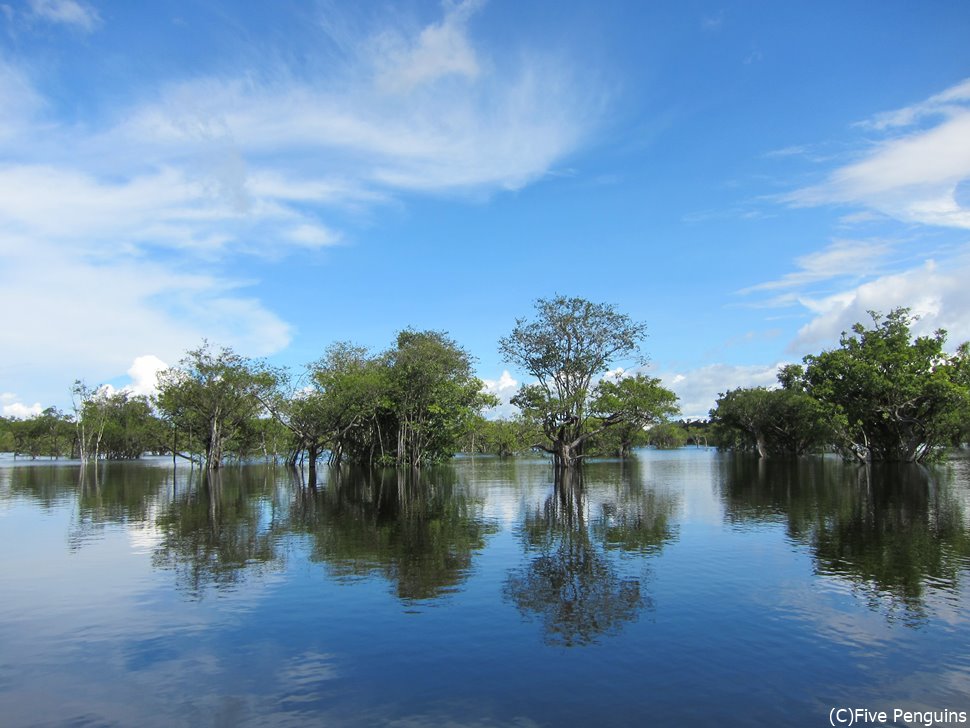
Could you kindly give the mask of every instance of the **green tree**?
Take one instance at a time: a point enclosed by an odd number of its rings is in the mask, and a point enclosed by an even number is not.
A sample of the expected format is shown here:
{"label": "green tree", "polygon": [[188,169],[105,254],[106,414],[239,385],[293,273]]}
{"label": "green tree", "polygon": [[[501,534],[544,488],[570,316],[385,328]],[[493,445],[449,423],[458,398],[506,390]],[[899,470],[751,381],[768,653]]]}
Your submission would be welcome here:
{"label": "green tree", "polygon": [[872,325],[869,329],[860,323],[853,326],[852,333],[843,333],[839,348],[806,357],[801,387],[825,406],[837,433],[837,444],[843,452],[860,459],[911,462],[923,460],[937,447],[951,443],[959,426],[960,414],[967,411],[970,394],[965,375],[965,346],[955,356],[944,353],[946,332],[940,329],[930,336],[912,337],[910,329],[914,319],[906,308],[897,308],[885,316],[871,311]]}
{"label": "green tree", "polygon": [[388,463],[389,458],[386,445],[387,436],[392,430],[388,412],[392,406],[388,366],[381,357],[372,356],[367,349],[347,342],[339,342],[329,347],[324,357],[310,368],[315,390],[306,403],[309,419],[315,421],[323,438],[322,443],[330,448],[330,460],[333,465],[346,458],[360,464]]}
{"label": "green tree", "polygon": [[553,455],[558,468],[572,468],[582,461],[585,441],[602,430],[628,420],[630,409],[625,406],[615,412],[605,412],[592,404],[600,396],[594,385],[617,362],[639,354],[640,344],[646,333],[646,324],[635,322],[609,304],[595,304],[583,299],[558,296],[551,299],[536,300],[536,320],[518,319],[512,333],[500,340],[499,349],[507,361],[520,367],[536,379],[536,383],[522,387],[512,402],[542,427],[545,441],[534,444]]}
{"label": "green tree", "polygon": [[482,382],[473,375],[471,356],[443,332],[431,331],[418,332],[409,329],[399,333],[396,347],[386,354],[390,387],[391,411],[395,420],[396,441],[393,448],[398,465],[418,466],[447,457],[457,451],[461,437],[471,418],[485,407],[496,404],[495,398],[484,392]]}
{"label": "green tree", "polygon": [[205,341],[202,346],[187,353],[178,366],[159,373],[157,403],[158,409],[178,430],[195,436],[201,444],[207,468],[214,470],[220,468],[230,442],[245,431],[246,427],[265,410],[265,403],[271,400],[279,378],[278,374],[262,364],[240,356],[227,347],[214,353]]}
{"label": "green tree", "polygon": [[151,403],[147,397],[135,395],[125,391],[111,392],[104,389],[90,390],[77,381],[73,392],[84,396],[83,402],[74,405],[79,413],[76,425],[78,444],[78,452],[82,460],[95,459],[136,459],[147,451],[160,451],[165,449],[165,426],[154,414]]}
{"label": "green tree", "polygon": [[660,379],[639,374],[615,380],[603,380],[596,388],[592,408],[593,412],[599,414],[604,422],[614,417],[617,423],[600,432],[604,435],[612,435],[616,445],[612,452],[621,457],[630,457],[633,447],[647,443],[646,428],[660,424],[679,412],[677,395],[661,385]]}
{"label": "green tree", "polygon": [[647,442],[651,445],[659,449],[674,449],[682,447],[687,444],[689,436],[688,430],[682,425],[675,423],[661,423],[651,428],[646,433]]}
{"label": "green tree", "polygon": [[821,448],[830,438],[831,429],[828,424],[824,407],[806,393],[789,389],[770,390],[762,387],[754,388],[738,388],[721,395],[710,415],[721,447],[755,450],[762,459],[772,454],[802,455]]}

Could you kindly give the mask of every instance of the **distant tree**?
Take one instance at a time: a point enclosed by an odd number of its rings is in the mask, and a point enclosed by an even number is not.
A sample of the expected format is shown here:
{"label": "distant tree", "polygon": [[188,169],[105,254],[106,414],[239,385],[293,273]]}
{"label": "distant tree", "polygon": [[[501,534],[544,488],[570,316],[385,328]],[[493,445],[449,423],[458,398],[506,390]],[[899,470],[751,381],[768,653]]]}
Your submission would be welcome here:
{"label": "distant tree", "polygon": [[530,450],[542,433],[534,427],[532,422],[521,416],[505,419],[489,420],[479,415],[471,419],[465,432],[462,437],[462,451],[468,453],[494,454],[503,457]]}
{"label": "distant tree", "polygon": [[14,421],[12,418],[0,417],[0,452],[14,452]]}
{"label": "distant tree", "polygon": [[[103,423],[99,449],[102,456],[109,459],[136,459],[149,450],[157,451],[163,448],[165,431],[164,424],[155,416],[150,402],[147,397],[121,391],[104,395],[101,402],[95,405],[98,417]],[[82,416],[87,417],[86,408]]]}
{"label": "distant tree", "polygon": [[595,384],[619,360],[637,356],[646,331],[646,324],[635,322],[609,304],[595,304],[583,299],[559,297],[536,300],[536,320],[518,319],[512,333],[500,340],[499,349],[507,361],[520,367],[536,379],[536,383],[522,387],[512,401],[543,430],[545,440],[534,445],[552,454],[558,468],[572,468],[583,460],[585,442],[597,432],[629,420],[631,408],[624,405],[614,412],[606,412],[593,404],[600,395]]}
{"label": "distant tree", "polygon": [[339,342],[329,347],[324,357],[310,367],[315,391],[307,398],[308,418],[319,424],[323,445],[330,447],[330,463],[337,463],[346,458],[359,464],[389,464],[388,437],[394,430],[389,414],[392,404],[389,371],[383,358],[371,355],[366,348],[347,342]]}
{"label": "distant tree", "polygon": [[970,392],[966,378],[966,347],[961,347],[956,355],[945,354],[946,331],[938,330],[932,336],[911,337],[910,328],[914,320],[907,308],[897,308],[885,316],[871,311],[872,325],[868,328],[860,323],[852,327],[852,333],[843,333],[839,348],[805,357],[805,367],[799,382],[798,369],[789,373],[792,380],[824,406],[837,434],[837,444],[843,452],[860,459],[913,462],[924,459],[936,448],[950,443],[959,429],[961,414],[967,412]]}
{"label": "distant tree", "polygon": [[688,431],[682,426],[676,423],[661,423],[649,429],[645,434],[648,444],[660,449],[673,449],[681,447],[687,444],[688,438]]}
{"label": "distant tree", "polygon": [[342,341],[330,347],[321,359],[308,367],[310,385],[272,409],[294,434],[298,454],[305,451],[312,466],[323,449],[329,449],[331,465],[344,461],[365,465],[408,465],[417,467],[449,457],[461,448],[462,440],[484,407],[496,404],[495,399],[483,391],[483,384],[473,374],[470,355],[443,332],[406,330],[399,333],[394,348],[374,357],[364,348]]}
{"label": "distant tree", "polygon": [[221,467],[228,443],[265,410],[264,402],[269,401],[278,381],[278,374],[264,365],[240,356],[227,347],[214,353],[206,341],[199,348],[188,352],[178,366],[159,373],[156,402],[159,410],[177,430],[194,435],[201,444],[207,468],[214,470]]}

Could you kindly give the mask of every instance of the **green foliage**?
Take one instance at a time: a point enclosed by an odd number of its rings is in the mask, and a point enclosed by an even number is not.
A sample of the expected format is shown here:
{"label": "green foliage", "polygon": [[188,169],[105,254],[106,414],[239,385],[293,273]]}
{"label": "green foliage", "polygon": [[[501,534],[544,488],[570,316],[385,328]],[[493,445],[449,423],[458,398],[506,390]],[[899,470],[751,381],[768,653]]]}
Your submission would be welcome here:
{"label": "green foliage", "polygon": [[486,406],[496,404],[494,397],[483,392],[482,382],[473,376],[470,355],[442,332],[405,330],[399,334],[396,347],[386,354],[390,388],[391,411],[396,422],[397,438],[395,450],[397,464],[419,465],[448,457],[458,449],[458,444],[472,417]]}
{"label": "green foliage", "polygon": [[648,444],[660,449],[674,449],[685,446],[688,442],[689,436],[688,430],[680,424],[674,423],[662,423],[653,427],[645,433]]}
{"label": "green foliage", "polygon": [[806,357],[803,377],[792,376],[793,381],[821,403],[837,432],[836,444],[842,451],[863,459],[912,462],[924,459],[936,448],[950,443],[958,434],[970,402],[965,345],[953,357],[943,352],[947,333],[940,329],[932,335],[912,338],[909,328],[914,319],[906,308],[897,308],[884,317],[871,311],[873,325],[869,328],[857,323],[850,334],[843,332],[839,348]]}
{"label": "green foliage", "polygon": [[319,361],[309,367],[311,386],[273,409],[295,436],[295,454],[305,451],[312,465],[321,451],[329,449],[331,464],[343,461],[367,465],[386,464],[419,466],[448,458],[461,447],[462,441],[484,407],[494,404],[496,400],[482,391],[482,383],[472,374],[472,360],[468,353],[443,332],[405,330],[398,335],[395,347],[376,357],[363,348],[346,342],[334,344]]}
{"label": "green foliage", "polygon": [[467,453],[492,454],[505,457],[532,449],[533,445],[542,435],[541,431],[537,430],[532,422],[521,416],[510,419],[489,420],[479,416],[472,418],[461,440],[461,451]]}
{"label": "green foliage", "polygon": [[134,395],[123,391],[111,393],[102,389],[91,391],[79,382],[75,382],[74,393],[84,398],[77,407],[79,411],[77,422],[78,455],[84,460],[101,458],[114,460],[125,459],[136,459],[146,452],[163,450],[165,446],[166,426],[155,416],[151,403],[147,397]]}
{"label": "green foliage", "polygon": [[789,389],[771,390],[760,388],[739,388],[721,395],[710,415],[719,446],[735,449],[756,451],[763,458],[773,454],[800,455],[821,449],[830,439],[830,430],[825,409],[819,402],[807,394]]}
{"label": "green foliage", "polygon": [[11,418],[3,421],[4,438],[7,450],[14,453],[15,457],[24,456],[34,459],[38,457],[58,458],[63,457],[70,457],[75,453],[76,443],[74,420],[70,415],[66,415],[55,407],[49,407],[37,416],[21,420]]}
{"label": "green foliage", "polygon": [[535,320],[518,319],[512,333],[500,340],[499,348],[506,360],[522,368],[537,380],[535,384],[523,386],[511,401],[544,432],[544,441],[535,444],[554,455],[557,466],[572,467],[583,459],[586,441],[606,428],[624,423],[635,424],[638,418],[646,418],[640,425],[659,415],[648,413],[650,407],[640,401],[640,384],[608,391],[594,385],[618,360],[638,355],[640,342],[646,334],[645,324],[636,322],[607,304],[595,304],[583,299],[558,296],[552,299],[537,299]]}
{"label": "green foliage", "polygon": [[224,455],[232,450],[233,442],[245,440],[251,433],[256,418],[265,411],[266,403],[271,400],[279,379],[279,374],[260,363],[249,360],[226,348],[213,353],[205,341],[200,348],[188,352],[177,367],[159,373],[157,403],[159,410],[184,443],[194,440],[199,443],[207,465],[211,470],[221,467]]}

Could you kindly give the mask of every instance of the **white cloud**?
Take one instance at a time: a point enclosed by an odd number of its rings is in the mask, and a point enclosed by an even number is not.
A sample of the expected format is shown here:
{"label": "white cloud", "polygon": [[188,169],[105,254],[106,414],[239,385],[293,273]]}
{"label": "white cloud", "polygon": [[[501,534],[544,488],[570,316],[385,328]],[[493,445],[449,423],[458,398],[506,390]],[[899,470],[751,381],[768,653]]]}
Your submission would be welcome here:
{"label": "white cloud", "polygon": [[157,374],[161,371],[168,368],[168,364],[155,356],[150,354],[141,356],[135,358],[127,373],[131,379],[131,383],[124,389],[135,395],[150,396],[155,393],[157,385]]}
{"label": "white cloud", "polygon": [[32,16],[50,22],[68,25],[86,32],[91,32],[101,23],[99,15],[95,9],[88,5],[77,0],[28,0]]}
{"label": "white cloud", "polygon": [[5,351],[22,352],[16,361],[7,361],[4,380],[24,392],[31,386],[46,401],[62,401],[72,380],[105,381],[124,371],[138,352],[151,351],[171,362],[205,336],[219,344],[231,345],[246,354],[265,355],[279,350],[290,341],[290,327],[257,300],[241,294],[239,286],[226,279],[194,273],[134,257],[93,262],[65,247],[0,234],[0,257],[7,263],[0,270],[0,308],[18,313],[16,322],[4,331]]}
{"label": "white cloud", "polygon": [[476,54],[469,41],[466,27],[470,16],[482,6],[479,0],[467,0],[446,8],[445,16],[440,23],[434,23],[426,27],[413,39],[396,32],[386,31],[375,39],[376,55],[379,60],[378,83],[383,90],[398,93],[406,93],[421,85],[450,75],[461,76],[472,79],[478,76],[480,69]]}
{"label": "white cloud", "polygon": [[868,128],[899,133],[883,141],[857,161],[838,168],[821,184],[800,189],[786,196],[784,200],[799,206],[830,204],[853,204],[862,206],[904,222],[966,229],[970,229],[970,210],[957,197],[958,186],[970,178],[970,79],[916,105],[879,115],[868,123]]}
{"label": "white cloud", "polygon": [[892,250],[892,245],[886,241],[856,240],[843,240],[834,240],[825,249],[796,258],[795,263],[798,270],[784,275],[779,279],[758,284],[738,291],[743,294],[762,291],[799,288],[809,284],[850,276],[856,278],[862,278],[877,272],[884,259]]}
{"label": "white cloud", "polygon": [[518,409],[510,403],[510,399],[515,395],[519,388],[519,382],[512,377],[508,370],[504,370],[498,380],[483,379],[484,391],[494,395],[499,399],[501,404],[487,411],[486,416],[492,419],[501,419],[510,418],[518,414]]}
{"label": "white cloud", "polygon": [[0,413],[3,417],[19,419],[27,419],[40,414],[44,410],[39,401],[30,406],[21,402],[15,393],[4,392],[0,394]]}
{"label": "white cloud", "polygon": [[927,117],[950,113],[961,104],[970,103],[970,79],[966,79],[960,83],[922,102],[904,108],[878,114],[871,119],[860,123],[860,126],[882,131],[887,129],[910,126]]}
{"label": "white cloud", "polygon": [[[20,312],[5,334],[5,350],[27,352],[4,373],[7,385],[31,394],[45,378],[60,390],[77,377],[95,381],[114,378],[140,352],[151,351],[169,362],[204,336],[252,355],[272,354],[288,344],[292,328],[243,287],[259,282],[230,279],[220,263],[246,254],[273,257],[339,244],[343,236],[327,215],[383,204],[402,192],[478,195],[525,186],[575,149],[595,123],[603,99],[584,92],[573,61],[548,55],[509,52],[492,57],[476,43],[470,27],[478,2],[447,4],[441,18],[405,34],[400,22],[346,38],[344,57],[333,57],[319,75],[278,66],[172,81],[158,88],[137,88],[130,103],[83,123],[60,123],[49,116],[53,108],[21,69],[0,62],[0,185],[0,306]],[[39,18],[92,30],[100,20],[91,6],[69,0],[35,1],[30,10]],[[42,399],[60,397],[47,388]]]}
{"label": "white cloud", "polygon": [[812,320],[801,328],[789,348],[796,353],[808,353],[837,345],[839,336],[857,322],[868,324],[871,320],[867,312],[871,310],[884,314],[900,306],[910,307],[912,313],[920,317],[912,329],[916,335],[930,334],[941,327],[949,332],[951,348],[962,341],[970,340],[970,290],[965,283],[970,277],[970,265],[965,261],[954,262],[945,269],[929,260],[922,266],[879,278],[829,296],[818,298],[804,298],[800,301],[812,314]]}
{"label": "white cloud", "polygon": [[691,370],[661,372],[657,375],[666,387],[675,392],[679,397],[682,416],[690,419],[707,418],[710,410],[714,406],[719,394],[740,387],[777,386],[777,372],[786,362],[781,362],[770,366],[756,365],[747,366],[723,364],[714,364]]}

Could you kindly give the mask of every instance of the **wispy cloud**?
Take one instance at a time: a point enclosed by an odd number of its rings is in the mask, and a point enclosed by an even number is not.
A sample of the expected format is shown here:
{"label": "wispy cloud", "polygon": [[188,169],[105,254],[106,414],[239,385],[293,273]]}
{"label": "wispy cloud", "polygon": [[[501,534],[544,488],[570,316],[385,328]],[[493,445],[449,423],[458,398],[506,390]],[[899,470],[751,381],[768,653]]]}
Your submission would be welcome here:
{"label": "wispy cloud", "polygon": [[97,10],[89,5],[78,0],[29,0],[29,6],[32,17],[53,23],[67,25],[85,32],[92,32],[100,25],[101,20]]}
{"label": "wispy cloud", "polygon": [[[132,89],[128,99],[84,124],[61,122],[26,68],[0,61],[0,182],[0,306],[23,313],[5,333],[5,345],[29,352],[50,371],[26,366],[8,386],[43,376],[68,383],[76,376],[111,379],[137,355],[148,351],[170,362],[203,335],[251,354],[270,354],[288,345],[293,329],[259,299],[252,281],[229,277],[218,263],[246,256],[278,257],[343,243],[342,213],[383,205],[406,194],[467,195],[478,197],[536,182],[581,144],[597,123],[604,98],[584,92],[576,62],[556,55],[506,49],[497,56],[476,42],[472,25],[481,2],[448,3],[438,20],[403,31],[407,24],[341,29],[343,55],[327,58],[326,72],[311,75],[281,64],[167,82],[154,88]],[[38,18],[91,30],[101,21],[93,7],[79,2],[50,0],[29,5]],[[58,321],[58,336],[49,336],[51,321]]]}
{"label": "wispy cloud", "polygon": [[407,93],[422,85],[436,81],[444,77],[453,76],[475,79],[481,73],[477,55],[470,42],[467,31],[468,20],[484,4],[477,0],[467,0],[447,8],[443,19],[426,27],[415,37],[390,30],[386,30],[374,38],[373,44],[378,62],[378,82],[382,90],[398,93]]}
{"label": "wispy cloud", "polygon": [[893,247],[890,243],[883,241],[836,240],[824,249],[796,258],[795,263],[797,270],[787,274],[776,280],[764,282],[741,290],[741,295],[762,291],[776,291],[788,289],[800,289],[810,284],[850,277],[858,279],[868,277],[879,271],[882,263]]}
{"label": "wispy cloud", "polygon": [[860,159],[834,170],[822,183],[797,190],[783,199],[797,206],[836,204],[860,205],[901,221],[953,228],[970,229],[970,209],[958,199],[957,191],[960,184],[970,180],[970,79],[917,104],[878,115],[864,123],[865,128],[892,135],[878,143]]}
{"label": "wispy cloud", "polygon": [[939,116],[947,116],[955,112],[959,112],[970,100],[970,78],[917,104],[891,111],[877,114],[872,118],[859,123],[859,126],[880,131],[895,128],[911,126],[928,117]]}

